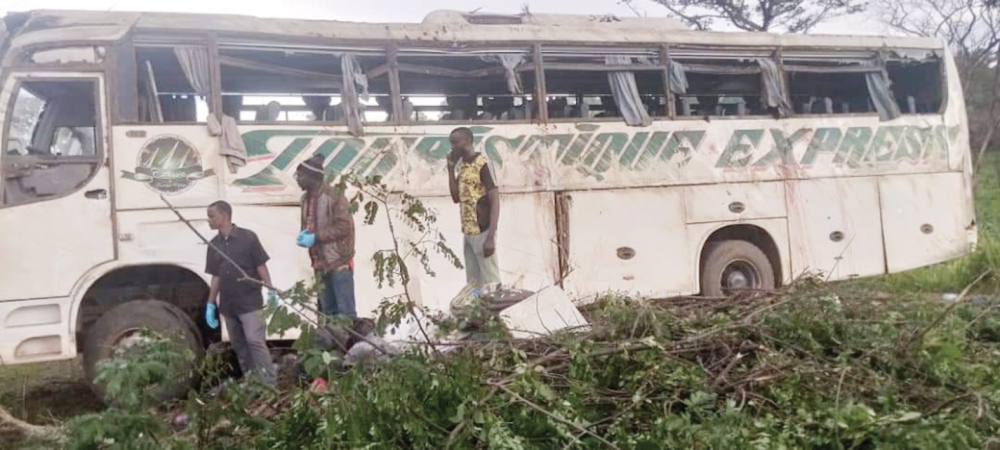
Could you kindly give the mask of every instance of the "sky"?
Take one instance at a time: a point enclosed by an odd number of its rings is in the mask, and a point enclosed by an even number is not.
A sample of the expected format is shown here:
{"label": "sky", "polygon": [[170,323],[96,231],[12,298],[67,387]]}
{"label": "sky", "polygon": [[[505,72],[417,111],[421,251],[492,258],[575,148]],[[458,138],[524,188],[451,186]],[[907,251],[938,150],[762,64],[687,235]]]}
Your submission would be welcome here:
{"label": "sky", "polygon": [[[0,0],[0,14],[35,9],[79,9],[96,10],[178,12],[252,15],[260,17],[316,19],[373,22],[419,22],[431,11],[444,9],[519,14],[524,4],[534,13],[590,14],[597,15],[611,14],[622,17],[640,15],[653,17],[666,15],[665,9],[649,0],[634,0],[634,10],[616,0],[283,0],[261,1],[231,0]],[[854,34],[884,34],[884,29],[869,19],[867,15],[857,15],[852,17],[841,18],[819,25],[813,33]]]}

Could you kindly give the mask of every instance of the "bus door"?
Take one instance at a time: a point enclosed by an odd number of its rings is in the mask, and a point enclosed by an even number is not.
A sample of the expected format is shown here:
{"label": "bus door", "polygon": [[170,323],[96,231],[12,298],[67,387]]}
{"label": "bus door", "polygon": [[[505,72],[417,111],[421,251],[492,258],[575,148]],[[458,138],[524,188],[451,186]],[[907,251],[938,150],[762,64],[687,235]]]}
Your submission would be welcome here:
{"label": "bus door", "polygon": [[72,354],[75,345],[69,337],[71,291],[85,273],[94,267],[115,258],[107,140],[106,110],[103,79],[100,74],[61,74],[15,73],[4,84],[0,100],[4,126],[0,167],[0,252],[3,262],[0,273],[0,355],[7,361],[53,359],[63,354]]}

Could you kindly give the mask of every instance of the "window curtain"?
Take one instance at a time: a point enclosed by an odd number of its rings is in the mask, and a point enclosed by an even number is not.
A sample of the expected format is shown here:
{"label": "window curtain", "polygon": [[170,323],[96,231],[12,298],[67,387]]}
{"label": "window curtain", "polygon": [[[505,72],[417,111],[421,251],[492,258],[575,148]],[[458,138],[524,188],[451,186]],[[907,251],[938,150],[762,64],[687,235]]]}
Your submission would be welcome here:
{"label": "window curtain", "polygon": [[[636,84],[634,73],[629,71],[608,72],[608,78],[614,100],[627,124],[631,126],[649,126],[652,121],[644,106]],[[627,56],[611,55],[606,57],[605,64],[611,66],[632,64],[632,58]]]}
{"label": "window curtain", "polygon": [[348,53],[341,56],[341,64],[343,83],[343,88],[341,94],[341,105],[344,115],[347,119],[349,132],[356,137],[364,134],[363,126],[364,122],[364,105],[360,102],[369,98],[368,86],[368,79],[353,54]]}
{"label": "window curtain", "polygon": [[519,95],[524,93],[521,75],[515,69],[526,60],[526,55],[522,54],[497,54],[495,55],[481,57],[482,60],[490,62],[499,62],[503,67],[508,90],[509,94]]}
{"label": "window curtain", "polygon": [[767,107],[777,108],[780,117],[791,117],[793,110],[788,98],[786,84],[782,75],[776,64],[773,60],[760,58],[756,60],[760,67],[764,88],[764,94]]}
{"label": "window curtain", "polygon": [[670,59],[669,64],[670,88],[673,94],[686,94],[689,86],[688,81],[686,77],[686,73],[682,64]]}
{"label": "window curtain", "polygon": [[208,96],[210,89],[210,72],[208,51],[206,47],[192,46],[179,46],[174,48],[175,55],[178,60],[187,80],[196,93],[201,96]]}
{"label": "window curtain", "polygon": [[[890,83],[883,69],[866,73],[865,75],[870,97],[882,121],[891,120],[895,119],[901,116],[901,112],[899,107],[894,98],[890,88]],[[879,61],[864,62],[862,66],[882,69],[883,64]]]}

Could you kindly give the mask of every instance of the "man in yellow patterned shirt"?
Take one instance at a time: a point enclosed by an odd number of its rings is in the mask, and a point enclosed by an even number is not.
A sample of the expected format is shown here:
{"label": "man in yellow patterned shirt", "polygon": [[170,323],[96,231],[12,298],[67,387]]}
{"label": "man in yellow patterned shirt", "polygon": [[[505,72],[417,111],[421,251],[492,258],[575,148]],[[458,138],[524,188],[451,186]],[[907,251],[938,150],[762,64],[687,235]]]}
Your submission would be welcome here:
{"label": "man in yellow patterned shirt", "polygon": [[459,204],[462,229],[464,236],[464,251],[467,282],[479,285],[501,282],[496,252],[496,234],[499,215],[499,194],[488,159],[484,154],[474,151],[473,134],[469,128],[462,127],[454,129],[450,135],[451,152],[447,159],[450,192],[454,202]]}

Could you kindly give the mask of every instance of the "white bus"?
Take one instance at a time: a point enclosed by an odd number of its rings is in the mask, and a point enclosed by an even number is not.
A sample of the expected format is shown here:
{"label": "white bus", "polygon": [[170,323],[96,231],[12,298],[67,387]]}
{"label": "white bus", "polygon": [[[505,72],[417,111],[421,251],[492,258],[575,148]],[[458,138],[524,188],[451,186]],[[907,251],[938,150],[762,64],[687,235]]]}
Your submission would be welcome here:
{"label": "white bus", "polygon": [[[611,290],[652,298],[683,294],[723,295],[740,288],[770,289],[814,271],[832,280],[892,273],[949,260],[970,252],[976,240],[965,107],[955,65],[945,44],[929,39],[689,31],[668,19],[530,15],[511,16],[436,12],[418,24],[378,24],[179,14],[40,11],[6,16],[0,100],[3,131],[0,187],[0,357],[5,364],[67,359],[82,353],[88,370],[117,342],[141,326],[181,328],[194,349],[223,338],[205,328],[201,313],[207,294],[204,244],[161,201],[163,195],[208,236],[205,207],[220,198],[234,204],[236,224],[257,231],[270,255],[274,282],[282,288],[311,276],[307,253],[293,244],[299,229],[299,190],[292,177],[296,164],[317,153],[326,155],[329,174],[381,175],[392,189],[414,195],[439,213],[437,224],[453,250],[462,248],[458,210],[449,197],[445,163],[449,132],[460,125],[473,128],[478,148],[492,159],[502,194],[497,249],[504,281],[530,290],[556,284],[581,301]],[[372,226],[357,222],[356,282],[359,313],[366,314],[402,287],[377,287],[369,255],[392,245],[384,215]],[[465,283],[464,273],[432,253],[433,277],[411,264],[410,292],[420,304],[440,310]]]}

